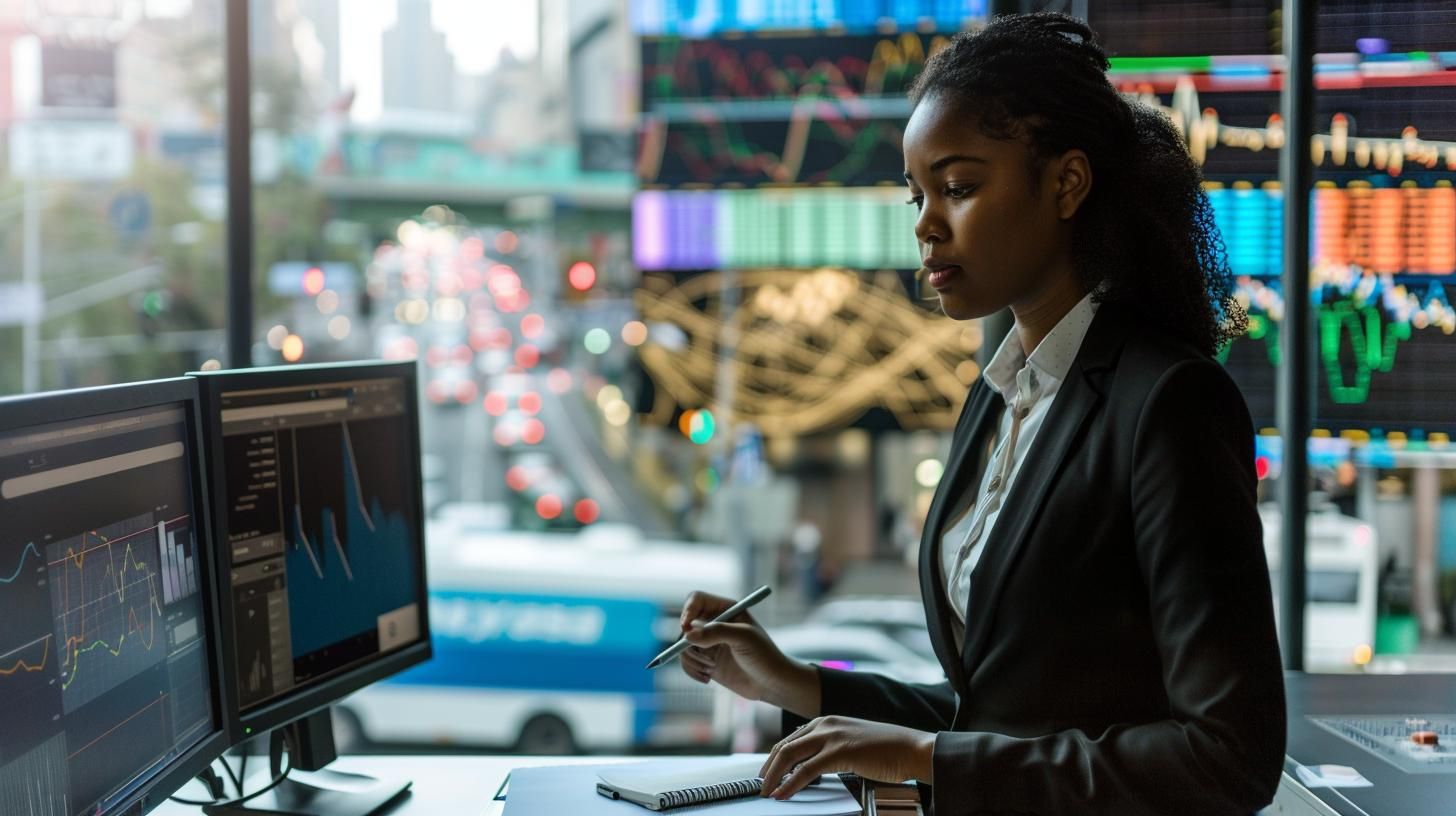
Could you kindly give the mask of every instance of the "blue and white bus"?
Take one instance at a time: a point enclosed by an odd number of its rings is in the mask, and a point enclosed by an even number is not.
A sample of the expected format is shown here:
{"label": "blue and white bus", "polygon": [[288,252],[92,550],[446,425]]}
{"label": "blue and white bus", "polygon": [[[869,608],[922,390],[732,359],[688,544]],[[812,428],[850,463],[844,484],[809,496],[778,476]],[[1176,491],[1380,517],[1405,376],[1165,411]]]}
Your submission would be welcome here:
{"label": "blue and white bus", "polygon": [[575,533],[535,533],[480,529],[457,523],[432,522],[427,532],[433,661],[348,697],[334,716],[344,734],[374,742],[449,743],[505,748],[524,753],[622,752],[645,749],[720,748],[730,744],[731,702],[718,686],[699,686],[678,670],[646,671],[643,665],[677,636],[680,607],[689,590],[703,589],[730,597],[740,592],[740,563],[728,548],[712,544],[644,540],[633,527],[597,524]]}

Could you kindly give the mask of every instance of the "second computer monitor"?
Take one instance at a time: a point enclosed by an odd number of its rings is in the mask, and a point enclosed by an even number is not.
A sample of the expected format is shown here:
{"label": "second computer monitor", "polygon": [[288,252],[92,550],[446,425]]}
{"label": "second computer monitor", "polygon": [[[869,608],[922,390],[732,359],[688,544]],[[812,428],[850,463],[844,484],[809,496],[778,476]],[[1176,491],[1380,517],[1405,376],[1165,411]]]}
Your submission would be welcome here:
{"label": "second computer monitor", "polygon": [[419,435],[414,363],[363,363],[243,370],[199,375],[208,435],[224,596],[223,627],[227,631],[238,728],[243,735],[282,725],[317,710],[351,692],[429,657],[423,547]]}

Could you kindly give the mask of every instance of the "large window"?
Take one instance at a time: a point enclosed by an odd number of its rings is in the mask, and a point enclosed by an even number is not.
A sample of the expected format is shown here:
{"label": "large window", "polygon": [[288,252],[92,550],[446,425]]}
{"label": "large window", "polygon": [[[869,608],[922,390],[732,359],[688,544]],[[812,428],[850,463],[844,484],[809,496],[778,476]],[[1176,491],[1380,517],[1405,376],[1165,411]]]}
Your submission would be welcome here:
{"label": "large window", "polygon": [[[524,643],[563,667],[651,652],[675,635],[677,607],[692,588],[733,596],[761,582],[776,588],[757,614],[803,657],[933,680],[915,568],[923,520],[942,472],[951,428],[993,327],[948,320],[918,294],[912,208],[905,207],[900,148],[908,84],[950,34],[985,20],[986,3],[943,0],[725,3],[658,0],[251,0],[247,12],[251,131],[252,269],[253,312],[247,361],[257,365],[383,357],[420,360],[426,483],[435,637],[458,639],[492,666]],[[1456,269],[1456,139],[1446,3],[1321,3],[1312,256],[1316,434],[1307,443],[1315,483],[1308,532],[1307,664],[1312,670],[1456,670],[1456,476],[1451,285]],[[227,172],[224,0],[0,3],[0,394],[133,380],[224,362]],[[1281,511],[1274,499],[1287,445],[1274,426],[1282,299],[1279,85],[1283,71],[1278,0],[1076,2],[1111,51],[1113,84],[1174,116],[1201,164],[1251,328],[1221,354],[1253,411],[1266,546],[1277,587]],[[771,718],[672,672],[541,671],[530,682],[485,672],[465,694],[489,716],[432,716],[452,692],[421,681],[345,705],[351,739],[441,741],[549,752],[749,748],[777,728]]]}
{"label": "large window", "polygon": [[222,122],[222,0],[181,0],[177,2],[0,3],[0,129],[5,136],[0,173],[0,393],[72,387],[178,374],[221,355],[224,208]]}

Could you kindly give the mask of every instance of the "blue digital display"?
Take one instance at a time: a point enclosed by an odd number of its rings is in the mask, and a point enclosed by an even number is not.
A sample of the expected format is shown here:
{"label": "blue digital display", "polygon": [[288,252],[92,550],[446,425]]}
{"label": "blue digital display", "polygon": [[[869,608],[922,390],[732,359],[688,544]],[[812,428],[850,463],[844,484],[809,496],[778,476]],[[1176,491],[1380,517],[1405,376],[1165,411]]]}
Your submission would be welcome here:
{"label": "blue digital display", "polygon": [[983,20],[987,14],[987,0],[634,0],[631,7],[631,19],[634,31],[644,35],[707,37],[722,32],[748,32],[774,30],[842,30],[848,32],[865,32],[890,27],[906,29],[960,30],[972,21]]}

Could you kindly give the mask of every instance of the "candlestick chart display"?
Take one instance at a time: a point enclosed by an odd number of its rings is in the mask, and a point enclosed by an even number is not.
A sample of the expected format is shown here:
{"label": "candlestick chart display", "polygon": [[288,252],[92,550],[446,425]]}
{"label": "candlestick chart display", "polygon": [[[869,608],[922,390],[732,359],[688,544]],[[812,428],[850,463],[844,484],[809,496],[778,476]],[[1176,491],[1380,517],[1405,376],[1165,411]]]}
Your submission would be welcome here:
{"label": "candlestick chart display", "polygon": [[[1307,150],[1316,167],[1317,187],[1311,191],[1311,262],[1318,428],[1355,435],[1384,431],[1423,435],[1456,432],[1449,406],[1456,400],[1456,378],[1445,374],[1456,348],[1456,315],[1449,300],[1456,273],[1456,189],[1456,54],[1423,52],[1322,54],[1316,61],[1316,129]],[[1238,286],[1237,295],[1250,311],[1250,332],[1223,352],[1223,357],[1245,393],[1258,425],[1273,426],[1280,335],[1286,306],[1281,286],[1283,193],[1278,182],[1278,154],[1286,142],[1277,102],[1284,71],[1279,57],[1116,58],[1111,78],[1123,91],[1163,108],[1183,130],[1192,153],[1202,164],[1208,193]]]}
{"label": "candlestick chart display", "polygon": [[911,109],[906,94],[909,84],[956,27],[927,31],[916,32],[696,39],[669,37],[645,39],[642,46],[644,114],[638,174],[649,188],[638,195],[633,206],[634,256],[640,268],[653,270],[838,267],[865,270],[918,268],[918,253],[913,236],[914,211],[905,205],[901,138]]}
{"label": "candlestick chart display", "polygon": [[[633,205],[634,257],[640,268],[653,271],[839,267],[865,271],[918,268],[913,208],[903,207],[901,136],[911,110],[903,91],[955,28],[879,31],[846,26],[829,35],[743,36],[741,26],[657,27],[642,43],[643,126],[638,172],[645,187]],[[1338,0],[1322,6],[1317,33],[1315,135],[1307,147],[1319,184],[1311,193],[1312,304],[1318,381],[1317,426],[1336,431],[1456,432],[1456,378],[1443,374],[1456,347],[1456,317],[1450,302],[1456,264],[1456,8],[1429,0],[1395,5]],[[1272,426],[1279,339],[1285,310],[1281,285],[1283,233],[1278,161],[1287,141],[1278,106],[1285,74],[1278,0],[1166,3],[1115,0],[1088,4],[1089,20],[1111,57],[1110,81],[1124,94],[1162,109],[1177,124],[1206,179],[1206,188],[1252,328],[1221,354],[1247,395],[1257,422]]]}
{"label": "candlestick chart display", "polygon": [[642,42],[643,124],[638,169],[643,184],[671,187],[689,185],[834,185],[859,186],[900,182],[903,166],[900,141],[910,109],[904,90],[947,36],[909,32],[900,34],[693,40],[666,38]]}

